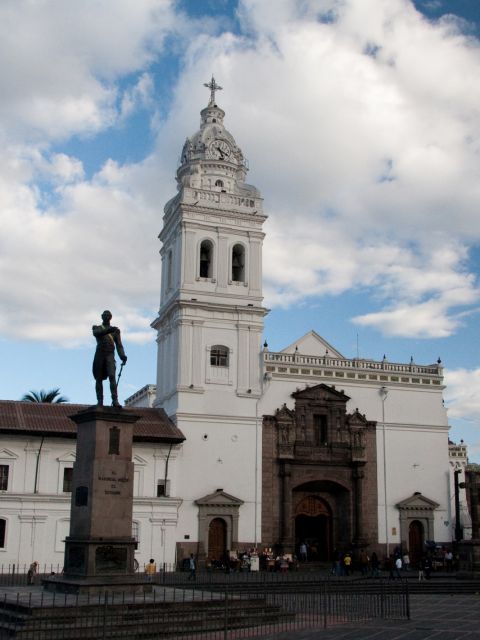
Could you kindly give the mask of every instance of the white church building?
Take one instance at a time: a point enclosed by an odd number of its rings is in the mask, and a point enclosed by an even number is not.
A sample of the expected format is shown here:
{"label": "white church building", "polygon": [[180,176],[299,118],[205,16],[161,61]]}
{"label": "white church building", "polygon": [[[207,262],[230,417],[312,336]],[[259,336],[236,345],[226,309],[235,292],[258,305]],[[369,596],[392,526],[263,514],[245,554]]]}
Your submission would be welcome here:
{"label": "white church building", "polygon": [[[134,519],[139,543],[137,558],[141,564],[153,556],[158,562],[175,563],[193,552],[201,559],[221,559],[228,550],[269,547],[294,553],[300,542],[307,542],[319,560],[330,557],[334,549],[366,549],[384,554],[400,546],[414,557],[421,555],[427,541],[451,545],[454,529],[447,415],[443,402],[443,370],[440,362],[422,365],[345,357],[313,330],[278,352],[270,352],[263,340],[264,309],[262,291],[263,200],[258,189],[246,183],[247,166],[242,151],[224,125],[225,112],[215,103],[218,87],[212,77],[210,102],[201,112],[200,129],[185,141],[177,174],[177,194],[166,203],[160,236],[162,267],[160,310],[151,326],[157,331],[158,360],[156,385],[147,385],[125,401],[127,410],[153,416],[154,427],[134,441],[135,485]],[[63,473],[74,464],[74,433],[41,434],[49,419],[39,420],[36,433],[23,429],[19,418],[15,435],[5,427],[4,412],[0,414],[0,470],[8,467],[0,511],[0,562],[61,561],[64,537],[68,530],[68,496]],[[8,410],[18,414],[21,403],[10,402]]]}

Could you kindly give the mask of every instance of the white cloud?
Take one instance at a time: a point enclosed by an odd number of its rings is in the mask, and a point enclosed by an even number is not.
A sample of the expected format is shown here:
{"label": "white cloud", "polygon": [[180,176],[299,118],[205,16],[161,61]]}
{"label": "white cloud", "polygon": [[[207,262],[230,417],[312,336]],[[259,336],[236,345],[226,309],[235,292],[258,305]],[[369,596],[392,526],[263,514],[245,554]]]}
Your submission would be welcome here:
{"label": "white cloud", "polygon": [[133,87],[129,87],[124,93],[122,97],[120,111],[120,116],[122,119],[126,118],[134,112],[139,107],[144,107],[151,106],[154,84],[151,74],[145,72],[140,77],[137,83]]}
{"label": "white cloud", "polygon": [[480,395],[478,392],[480,385],[480,368],[470,370],[463,368],[452,370],[445,369],[445,382],[447,386],[444,394],[449,417],[451,419],[461,418],[476,424],[480,424]]}
{"label": "white cloud", "polygon": [[3,97],[0,106],[0,118],[7,138],[20,135],[30,140],[53,140],[77,133],[93,133],[111,125],[117,117],[116,102],[118,90],[114,82],[121,76],[142,70],[161,50],[165,36],[175,28],[175,14],[170,0],[107,0],[100,2],[90,0],[80,3],[65,2],[61,0],[40,0],[36,2],[25,0],[4,0],[0,5],[0,56],[2,63],[0,74],[0,86]]}
{"label": "white cloud", "polygon": [[[266,227],[265,266],[267,305],[297,304],[305,298],[360,289],[374,299],[375,311],[355,319],[390,335],[447,336],[459,329],[464,314],[478,303],[478,288],[469,263],[469,248],[480,239],[479,86],[480,47],[462,35],[453,21],[429,24],[407,0],[323,1],[243,1],[240,12],[246,35],[218,34],[210,24],[191,24],[175,15],[173,3],[161,0],[69,3],[53,0],[34,2],[6,0],[0,7],[0,86],[4,99],[0,105],[0,138],[4,143],[0,166],[0,332],[5,336],[68,343],[90,339],[88,328],[105,306],[112,307],[118,322],[137,340],[145,339],[159,291],[158,235],[164,202],[175,193],[174,171],[183,140],[198,127],[199,112],[209,97],[201,84],[213,73],[225,88],[218,101],[227,111],[226,123],[251,162],[251,180],[262,190],[270,219]],[[138,106],[153,110],[150,62],[160,55],[167,33],[188,32],[183,44],[184,58],[170,115],[157,123],[155,152],[138,165],[123,166],[112,159],[91,179],[86,179],[81,162],[67,153],[51,152],[52,143],[78,135],[89,135],[123,123]]]}

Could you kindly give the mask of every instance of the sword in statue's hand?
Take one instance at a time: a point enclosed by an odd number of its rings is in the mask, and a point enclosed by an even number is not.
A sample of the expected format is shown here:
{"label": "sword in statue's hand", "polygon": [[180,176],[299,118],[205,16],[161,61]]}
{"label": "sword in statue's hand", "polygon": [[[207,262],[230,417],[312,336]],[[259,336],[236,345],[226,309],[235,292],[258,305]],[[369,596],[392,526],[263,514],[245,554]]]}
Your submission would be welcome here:
{"label": "sword in statue's hand", "polygon": [[125,366],[126,362],[127,361],[122,361],[122,362],[119,373],[116,383],[118,389],[118,387],[119,381],[122,374],[123,367]]}

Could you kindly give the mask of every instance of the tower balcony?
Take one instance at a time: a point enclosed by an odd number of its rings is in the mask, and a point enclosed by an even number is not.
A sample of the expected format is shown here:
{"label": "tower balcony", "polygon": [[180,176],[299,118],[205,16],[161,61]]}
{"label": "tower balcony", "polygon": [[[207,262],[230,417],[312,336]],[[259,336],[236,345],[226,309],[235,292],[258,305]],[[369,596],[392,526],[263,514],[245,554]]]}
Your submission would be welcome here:
{"label": "tower balcony", "polygon": [[196,188],[191,188],[187,187],[183,189],[181,201],[183,205],[191,205],[198,208],[209,208],[219,210],[223,212],[228,211],[233,211],[251,215],[263,215],[263,199],[249,194],[239,194]]}

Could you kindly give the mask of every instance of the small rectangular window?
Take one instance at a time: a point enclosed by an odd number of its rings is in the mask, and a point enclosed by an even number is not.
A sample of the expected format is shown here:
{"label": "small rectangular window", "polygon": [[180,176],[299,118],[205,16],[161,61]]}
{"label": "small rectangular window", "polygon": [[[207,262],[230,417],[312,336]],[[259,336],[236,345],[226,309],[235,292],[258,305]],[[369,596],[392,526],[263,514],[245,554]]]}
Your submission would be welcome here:
{"label": "small rectangular window", "polygon": [[0,490],[3,491],[7,491],[8,487],[9,469],[9,465],[0,465]]}
{"label": "small rectangular window", "polygon": [[73,468],[66,468],[68,467],[64,468],[63,481],[63,487],[62,489],[64,493],[71,493],[72,489],[73,472]]}
{"label": "small rectangular window", "polygon": [[168,479],[165,483],[165,480],[159,480],[157,483],[157,497],[169,497],[170,482]]}
{"label": "small rectangular window", "polygon": [[6,520],[2,519],[0,519],[0,548],[4,548],[5,547],[6,527]]}
{"label": "small rectangular window", "polygon": [[326,444],[328,440],[327,419],[327,415],[317,415],[317,414],[313,416],[314,422],[314,441],[316,445]]}
{"label": "small rectangular window", "polygon": [[137,543],[138,545],[139,539],[139,523],[135,521],[132,521],[132,537]]}
{"label": "small rectangular window", "polygon": [[228,359],[229,351],[227,347],[219,346],[215,346],[211,348],[210,357],[210,362],[211,366],[222,367],[228,367]]}

